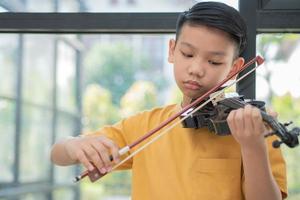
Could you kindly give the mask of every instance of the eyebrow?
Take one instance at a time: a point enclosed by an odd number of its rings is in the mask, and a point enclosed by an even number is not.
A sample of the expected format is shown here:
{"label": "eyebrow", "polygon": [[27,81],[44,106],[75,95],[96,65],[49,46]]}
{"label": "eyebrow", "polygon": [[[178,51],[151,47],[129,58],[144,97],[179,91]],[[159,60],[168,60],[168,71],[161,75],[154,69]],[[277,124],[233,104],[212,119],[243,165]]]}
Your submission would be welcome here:
{"label": "eyebrow", "polygon": [[[225,56],[226,54],[226,52],[222,51],[208,51],[207,53],[211,55],[220,56]],[[188,47],[193,49],[196,50],[198,49],[193,45],[189,43],[185,42],[181,42],[181,45],[188,46]]]}

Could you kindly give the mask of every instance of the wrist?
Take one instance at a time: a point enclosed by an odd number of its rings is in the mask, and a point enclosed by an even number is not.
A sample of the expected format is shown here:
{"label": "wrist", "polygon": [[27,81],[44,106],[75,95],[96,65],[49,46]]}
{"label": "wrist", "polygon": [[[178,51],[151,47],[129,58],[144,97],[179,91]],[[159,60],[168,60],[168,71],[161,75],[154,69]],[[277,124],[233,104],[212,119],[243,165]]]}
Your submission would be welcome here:
{"label": "wrist", "polygon": [[241,145],[241,150],[242,154],[248,154],[253,155],[253,154],[255,155],[263,153],[266,153],[267,151],[267,146],[265,140],[263,143],[259,143],[251,145]]}

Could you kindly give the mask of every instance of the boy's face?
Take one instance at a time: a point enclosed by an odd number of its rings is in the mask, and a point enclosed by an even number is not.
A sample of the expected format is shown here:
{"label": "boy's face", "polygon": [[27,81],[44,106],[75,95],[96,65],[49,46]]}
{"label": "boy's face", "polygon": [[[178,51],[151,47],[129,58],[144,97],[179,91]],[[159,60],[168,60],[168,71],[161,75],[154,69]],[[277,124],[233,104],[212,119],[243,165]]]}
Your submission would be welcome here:
{"label": "boy's face", "polygon": [[170,40],[169,45],[169,62],[174,64],[174,73],[176,82],[183,94],[183,104],[188,104],[193,99],[195,99],[203,94],[227,77],[230,71],[235,70],[244,64],[243,57],[235,58],[235,53],[236,49],[235,44],[226,33],[218,29],[205,26],[193,26],[186,24],[182,27],[180,35],[176,42],[174,40]]}

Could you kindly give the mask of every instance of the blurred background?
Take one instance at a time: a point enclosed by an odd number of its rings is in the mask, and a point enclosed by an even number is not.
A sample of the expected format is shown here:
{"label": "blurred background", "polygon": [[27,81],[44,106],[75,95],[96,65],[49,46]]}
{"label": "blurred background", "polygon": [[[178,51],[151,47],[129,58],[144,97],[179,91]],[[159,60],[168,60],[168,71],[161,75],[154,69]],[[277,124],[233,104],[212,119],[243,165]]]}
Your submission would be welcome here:
{"label": "blurred background", "polygon": [[[121,13],[176,13],[187,9],[197,1],[189,0],[84,0],[0,0],[0,71],[0,200],[13,200],[88,199],[121,200],[130,199],[130,171],[116,172],[95,183],[85,180],[77,184],[72,183],[73,177],[82,171],[81,167],[58,167],[52,165],[49,158],[50,148],[54,142],[71,135],[76,136],[83,132],[96,130],[104,124],[112,124],[139,111],[180,101],[180,94],[173,79],[172,67],[167,61],[168,40],[174,37],[174,28],[170,30],[128,32],[116,31],[90,31],[75,30],[65,33],[61,31],[29,31],[20,24],[18,29],[2,28],[1,18],[7,20],[19,13],[30,13],[34,20],[34,13],[71,13],[113,13],[116,18]],[[295,126],[300,126],[300,74],[298,58],[300,57],[300,35],[294,31],[281,30],[273,33],[260,31],[251,36],[255,42],[250,47],[267,59],[264,65],[259,68],[255,77],[254,92],[257,99],[266,101],[267,105],[278,112],[280,121],[293,121]],[[287,162],[288,170],[289,199],[293,200],[300,199],[300,163],[296,161],[300,155],[300,148],[290,149],[283,146],[282,149]],[[239,9],[239,0],[224,0],[223,2]],[[271,1],[258,0],[253,2],[255,8],[257,2],[267,7]],[[15,17],[12,22],[19,22]],[[66,22],[72,24],[77,22]]]}

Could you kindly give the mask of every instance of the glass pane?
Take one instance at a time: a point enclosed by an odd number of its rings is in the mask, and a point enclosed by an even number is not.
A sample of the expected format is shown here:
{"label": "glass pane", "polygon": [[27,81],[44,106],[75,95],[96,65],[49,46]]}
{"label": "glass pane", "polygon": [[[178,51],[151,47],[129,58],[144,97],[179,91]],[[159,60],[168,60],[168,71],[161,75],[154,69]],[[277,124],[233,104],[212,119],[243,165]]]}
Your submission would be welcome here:
{"label": "glass pane", "polygon": [[[86,1],[70,0],[62,0],[64,1],[59,1],[58,4],[58,12],[79,12],[81,5],[83,10],[86,3]],[[98,2],[98,3],[101,2],[103,3],[103,0],[99,1]]]}
{"label": "glass pane", "polygon": [[[263,67],[258,68],[257,73],[257,77],[256,92],[258,99],[266,101],[274,110],[278,112],[278,118],[280,122],[286,122],[293,121],[293,125],[290,125],[289,129],[295,126],[300,127],[300,92],[299,88],[300,82],[299,64],[300,46],[300,34],[262,34],[257,37],[258,44],[257,42],[258,53],[265,57],[266,60]],[[286,147],[283,145],[285,147],[282,147],[288,167],[287,171],[288,175],[289,199],[297,199],[300,194],[300,170],[299,172],[300,164],[298,161],[300,154],[300,148],[291,149]]]}
{"label": "glass pane", "polygon": [[13,180],[14,153],[15,143],[15,127],[14,123],[15,121],[15,103],[0,99],[0,132],[0,166],[1,171],[0,182],[9,182]]}
{"label": "glass pane", "polygon": [[23,200],[46,200],[48,199],[46,195],[44,194],[25,194],[27,195],[23,195],[18,199]]}
{"label": "glass pane", "polygon": [[83,108],[85,128],[94,130],[105,124],[110,124],[115,122],[122,118],[133,114],[138,111],[151,108],[156,105],[162,105],[169,101],[170,93],[173,94],[174,90],[173,70],[167,61],[168,51],[167,53],[168,42],[172,35],[104,35],[98,36],[82,35],[82,41],[86,46],[83,56],[84,76]]}
{"label": "glass pane", "polygon": [[[185,10],[191,7],[194,3],[205,0],[87,0],[83,1],[73,0],[62,0],[58,1],[54,0],[41,1],[37,0],[28,0],[24,3],[20,3],[14,4],[15,1],[7,1],[9,11],[38,12],[180,12]],[[216,1],[223,2],[236,8],[238,7],[238,0],[214,0]],[[1,7],[1,1],[0,4]]]}
{"label": "glass pane", "polygon": [[[59,112],[57,116],[57,117],[56,140],[58,141],[68,136],[73,135],[75,134],[75,128],[76,123],[75,118],[69,115]],[[55,183],[70,183],[76,175],[75,172],[76,167],[61,167],[55,166],[54,171],[54,179]],[[80,133],[76,134],[77,136]]]}
{"label": "glass pane", "polygon": [[61,190],[56,190],[54,191],[53,200],[71,200],[75,199],[75,195],[74,190],[66,189],[59,189]]}
{"label": "glass pane", "polygon": [[[27,1],[21,0],[17,0],[9,1],[4,0],[0,1],[0,12],[54,12],[55,10],[55,2],[58,0],[42,0],[44,1],[36,0],[25,0]],[[63,1],[67,1],[69,0],[65,0]]]}
{"label": "glass pane", "polygon": [[24,83],[23,88],[24,100],[48,106],[52,105],[52,97],[51,99],[54,78],[53,75],[54,62],[53,58],[54,50],[54,41],[55,37],[50,35],[24,35],[24,59],[24,77],[23,75]]}
{"label": "glass pane", "polygon": [[32,181],[45,180],[49,178],[50,161],[49,156],[51,141],[52,128],[51,126],[52,116],[50,111],[42,109],[27,105],[24,105],[23,107],[22,124],[21,141],[20,170],[20,178],[21,182],[27,182]]}
{"label": "glass pane", "polygon": [[[57,70],[57,96],[58,108],[60,109],[69,111],[74,113],[76,111],[75,102],[75,85],[76,63],[76,53],[73,47],[72,47],[65,42],[61,40],[58,44]],[[75,41],[71,39],[73,38],[74,40],[74,35],[70,35],[66,38],[69,39],[71,38],[70,42],[71,41]]]}
{"label": "glass pane", "polygon": [[19,56],[18,45],[18,35],[6,34],[1,34],[0,37],[0,79],[2,84],[0,84],[0,96],[4,96],[15,97],[16,75],[17,70],[16,66],[17,60]]}
{"label": "glass pane", "polygon": [[79,133],[75,133],[76,129],[77,122],[75,117],[69,114],[62,112],[58,112],[57,115],[57,121],[56,134],[56,138],[59,140],[66,137],[67,136],[75,135],[79,135]]}
{"label": "glass pane", "polygon": [[22,5],[23,3],[23,6],[22,6],[25,12],[51,12],[55,11],[55,3],[58,1],[54,0],[42,0],[44,1],[36,0],[31,0],[21,1],[19,0]]}
{"label": "glass pane", "polygon": [[[0,12],[7,12],[9,11],[5,8],[1,6],[0,7]],[[2,199],[1,198],[1,200],[2,200]]]}

